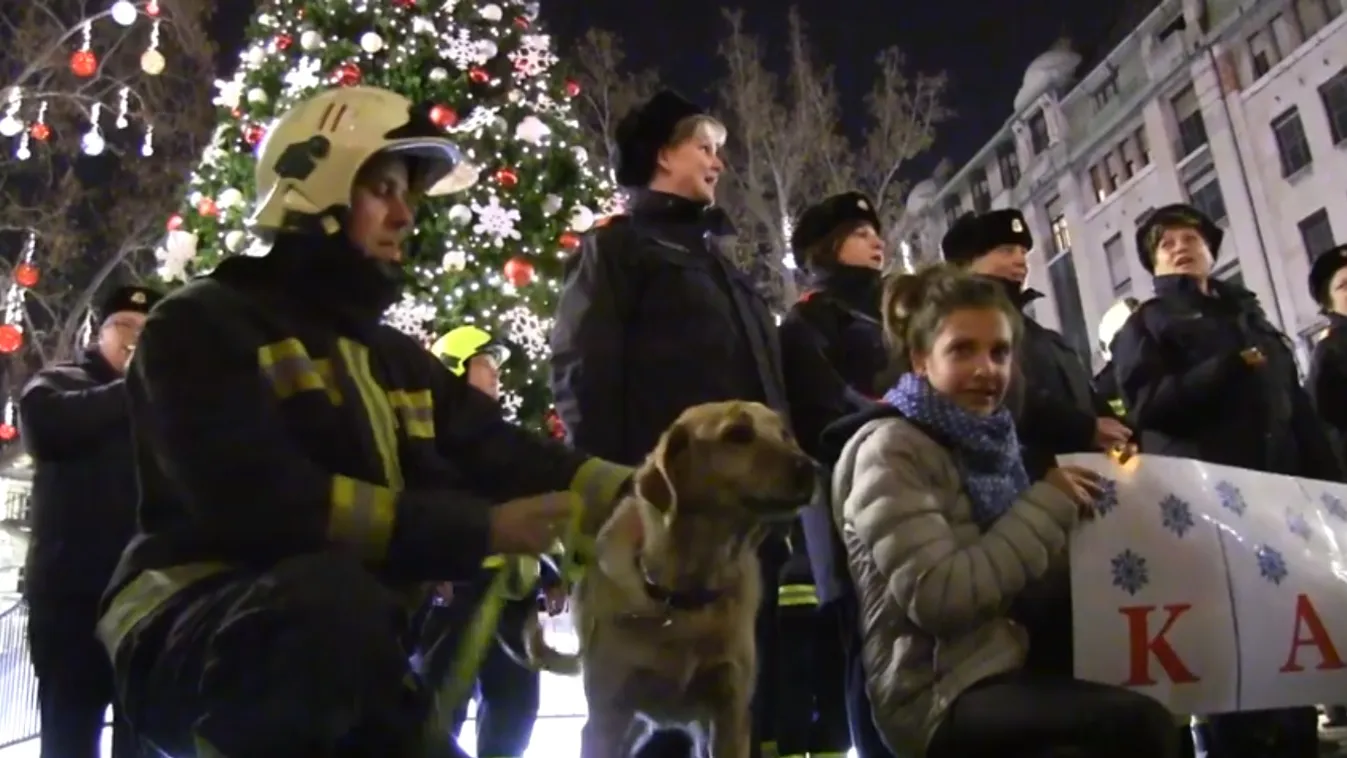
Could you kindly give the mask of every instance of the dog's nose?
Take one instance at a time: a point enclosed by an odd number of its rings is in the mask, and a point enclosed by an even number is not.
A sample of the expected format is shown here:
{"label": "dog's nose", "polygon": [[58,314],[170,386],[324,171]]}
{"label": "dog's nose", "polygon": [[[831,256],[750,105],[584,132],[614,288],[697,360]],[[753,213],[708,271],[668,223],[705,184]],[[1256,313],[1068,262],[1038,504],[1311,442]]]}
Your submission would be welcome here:
{"label": "dog's nose", "polygon": [[792,475],[793,481],[800,490],[808,489],[812,490],[822,472],[821,467],[809,458],[802,458],[796,461]]}

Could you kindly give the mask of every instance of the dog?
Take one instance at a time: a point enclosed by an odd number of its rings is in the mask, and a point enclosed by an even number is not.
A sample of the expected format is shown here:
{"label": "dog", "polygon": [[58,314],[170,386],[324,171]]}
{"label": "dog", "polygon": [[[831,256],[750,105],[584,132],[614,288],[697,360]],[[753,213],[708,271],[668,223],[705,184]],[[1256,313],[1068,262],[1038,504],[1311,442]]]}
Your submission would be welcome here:
{"label": "dog", "polygon": [[756,677],[755,621],[763,589],[756,549],[774,524],[787,524],[814,495],[820,482],[816,466],[793,439],[780,416],[761,404],[735,401],[699,405],[686,410],[662,436],[656,448],[634,475],[633,493],[620,502],[595,536],[593,558],[571,595],[571,608],[580,643],[578,655],[565,655],[547,646],[537,623],[526,630],[526,654],[531,665],[542,670],[582,676],[589,716],[582,732],[581,758],[628,758],[653,728],[685,728],[711,758],[749,758],[751,742],[751,703]]}

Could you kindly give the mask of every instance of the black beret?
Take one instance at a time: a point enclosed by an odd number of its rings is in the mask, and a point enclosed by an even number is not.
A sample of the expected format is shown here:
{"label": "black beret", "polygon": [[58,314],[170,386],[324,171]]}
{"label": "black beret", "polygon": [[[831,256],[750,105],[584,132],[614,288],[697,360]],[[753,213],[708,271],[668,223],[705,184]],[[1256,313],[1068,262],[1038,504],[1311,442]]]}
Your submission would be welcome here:
{"label": "black beret", "polygon": [[1311,266],[1308,278],[1308,286],[1311,294],[1316,303],[1323,305],[1328,301],[1328,288],[1331,281],[1337,271],[1347,266],[1347,245],[1340,245],[1317,255]]}
{"label": "black beret", "polygon": [[1214,261],[1218,258],[1220,247],[1224,234],[1220,227],[1205,214],[1191,205],[1179,203],[1165,206],[1155,210],[1143,218],[1137,229],[1135,241],[1139,259],[1144,269],[1150,273],[1154,274],[1154,251],[1148,247],[1148,239],[1156,227],[1183,227],[1195,229],[1204,240]]}
{"label": "black beret", "polygon": [[1034,242],[1023,214],[1017,209],[997,209],[981,215],[969,212],[959,217],[942,238],[941,246],[944,258],[947,262],[965,266],[1000,245],[1017,244],[1031,250]]}
{"label": "black beret", "polygon": [[654,176],[659,151],[668,144],[678,123],[689,117],[707,114],[704,109],[672,91],[664,90],[654,95],[649,101],[635,108],[621,119],[614,130],[617,150],[616,182],[623,187],[641,187],[649,184]]}
{"label": "black beret", "polygon": [[793,255],[797,268],[804,268],[809,264],[803,257],[805,251],[843,225],[852,222],[861,222],[871,224],[877,232],[882,231],[881,224],[872,201],[861,192],[848,192],[831,196],[805,210],[798,219],[790,240]]}
{"label": "black beret", "polygon": [[113,291],[101,302],[95,312],[95,319],[100,324],[104,322],[115,313],[126,312],[147,313],[163,297],[160,293],[150,288],[138,286],[124,286]]}

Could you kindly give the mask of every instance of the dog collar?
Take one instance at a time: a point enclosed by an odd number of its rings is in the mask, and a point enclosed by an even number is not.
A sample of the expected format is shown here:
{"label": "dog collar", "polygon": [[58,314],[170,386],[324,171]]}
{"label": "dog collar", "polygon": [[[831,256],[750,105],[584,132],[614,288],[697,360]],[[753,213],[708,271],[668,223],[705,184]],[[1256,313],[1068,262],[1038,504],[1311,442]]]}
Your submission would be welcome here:
{"label": "dog collar", "polygon": [[671,610],[692,611],[703,609],[720,599],[723,593],[719,590],[703,589],[680,591],[664,587],[652,579],[638,553],[636,560],[637,568],[642,578],[646,594],[651,599]]}

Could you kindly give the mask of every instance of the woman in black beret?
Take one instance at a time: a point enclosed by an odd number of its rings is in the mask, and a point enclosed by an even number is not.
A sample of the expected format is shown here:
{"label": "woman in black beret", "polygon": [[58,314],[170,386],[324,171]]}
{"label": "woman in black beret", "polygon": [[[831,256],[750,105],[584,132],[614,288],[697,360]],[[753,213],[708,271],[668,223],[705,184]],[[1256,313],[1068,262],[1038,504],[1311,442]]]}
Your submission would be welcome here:
{"label": "woman in black beret", "polygon": [[1320,254],[1313,263],[1308,279],[1309,292],[1329,321],[1327,332],[1315,345],[1306,386],[1319,416],[1328,429],[1337,454],[1347,467],[1347,245],[1342,245]]}

